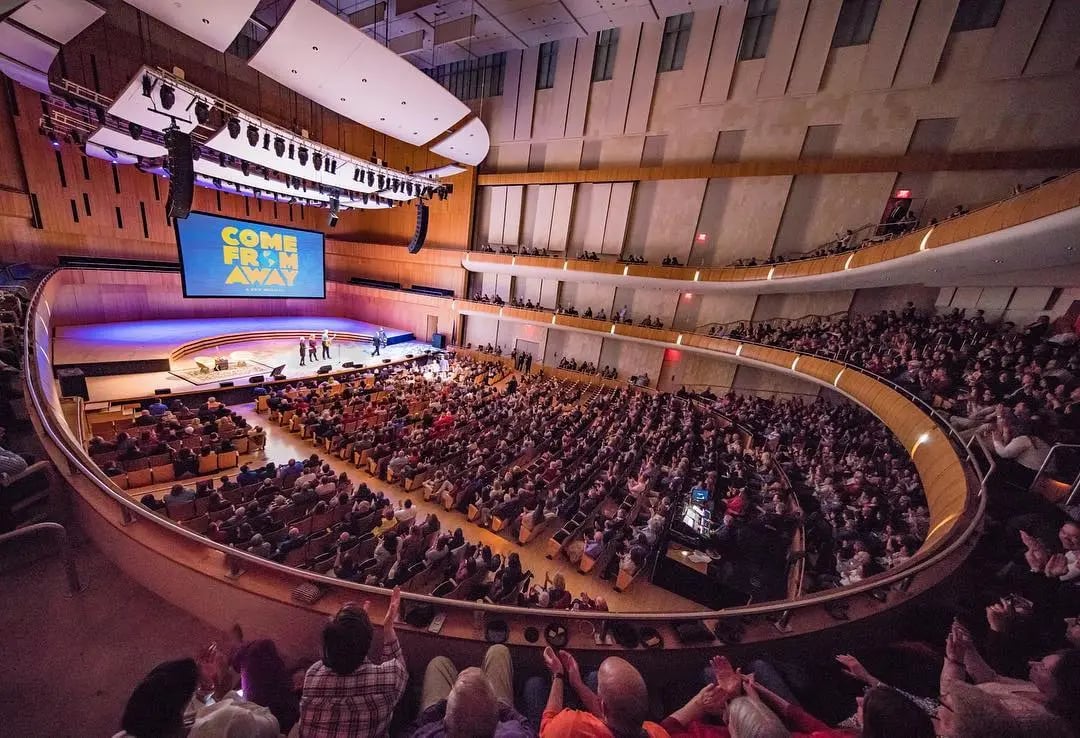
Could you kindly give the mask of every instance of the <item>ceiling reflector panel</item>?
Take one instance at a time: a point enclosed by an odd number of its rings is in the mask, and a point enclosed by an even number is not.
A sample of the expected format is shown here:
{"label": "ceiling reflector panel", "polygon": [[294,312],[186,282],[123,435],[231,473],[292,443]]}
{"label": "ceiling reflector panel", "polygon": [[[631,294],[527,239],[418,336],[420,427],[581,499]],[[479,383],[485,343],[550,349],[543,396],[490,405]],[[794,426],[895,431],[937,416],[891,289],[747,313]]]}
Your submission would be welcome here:
{"label": "ceiling reflector panel", "polygon": [[7,22],[2,22],[0,26],[0,54],[29,67],[47,73],[59,50],[57,46]]}
{"label": "ceiling reflector panel", "polygon": [[240,32],[258,5],[258,0],[124,0],[129,4],[216,50],[223,53]]}
{"label": "ceiling reflector panel", "polygon": [[478,118],[474,118],[458,130],[448,136],[435,146],[431,147],[432,152],[454,161],[477,166],[485,158],[490,146],[490,141],[487,129]]}
{"label": "ceiling reflector panel", "polygon": [[104,9],[86,0],[31,0],[12,14],[11,19],[32,30],[61,44],[66,44],[106,13]]}
{"label": "ceiling reflector panel", "polygon": [[162,131],[174,122],[181,131],[189,134],[197,125],[193,109],[195,96],[180,87],[173,86],[175,99],[167,111],[161,101],[160,87],[164,82],[155,75],[151,75],[152,86],[149,96],[143,94],[143,77],[150,71],[144,66],[112,104],[108,111],[112,115],[156,131]]}
{"label": "ceiling reflector panel", "polygon": [[469,108],[445,89],[410,63],[331,12],[309,0],[296,0],[249,63],[251,67],[313,101],[365,126],[415,145],[424,145],[469,114]]}
{"label": "ceiling reflector panel", "polygon": [[119,153],[124,153],[147,158],[155,158],[164,156],[168,153],[165,147],[155,142],[143,139],[136,141],[128,134],[113,129],[101,127],[88,139],[88,143],[96,144],[104,149],[111,149]]}

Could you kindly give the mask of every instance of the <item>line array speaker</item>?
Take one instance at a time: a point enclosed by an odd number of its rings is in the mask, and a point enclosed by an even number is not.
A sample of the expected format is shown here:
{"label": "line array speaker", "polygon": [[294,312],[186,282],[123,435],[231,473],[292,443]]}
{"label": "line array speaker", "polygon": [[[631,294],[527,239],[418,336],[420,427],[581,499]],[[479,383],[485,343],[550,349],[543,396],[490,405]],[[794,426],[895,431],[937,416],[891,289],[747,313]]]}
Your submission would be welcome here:
{"label": "line array speaker", "polygon": [[154,390],[154,394],[158,396],[171,394],[171,388],[159,388]]}
{"label": "line array speaker", "polygon": [[317,374],[324,374],[329,373],[332,369],[332,365],[323,365],[317,369]]}
{"label": "line array speaker", "polygon": [[261,383],[265,381],[263,375],[254,375],[249,378],[249,383],[254,384]]}
{"label": "line array speaker", "polygon": [[353,368],[355,365],[353,361],[347,361],[342,364],[342,368]]}
{"label": "line array speaker", "polygon": [[409,253],[414,254],[418,253],[425,243],[428,226],[428,219],[429,207],[421,202],[417,202],[417,220],[414,235],[408,246]]}
{"label": "line array speaker", "polygon": [[219,383],[219,387],[223,388],[227,388],[235,386],[233,381],[224,381]]}
{"label": "line array speaker", "polygon": [[194,178],[191,137],[174,126],[164,131],[164,142],[168,153],[167,160],[167,168],[170,174],[167,204],[167,213],[171,218],[180,219],[186,218],[190,212],[193,198]]}

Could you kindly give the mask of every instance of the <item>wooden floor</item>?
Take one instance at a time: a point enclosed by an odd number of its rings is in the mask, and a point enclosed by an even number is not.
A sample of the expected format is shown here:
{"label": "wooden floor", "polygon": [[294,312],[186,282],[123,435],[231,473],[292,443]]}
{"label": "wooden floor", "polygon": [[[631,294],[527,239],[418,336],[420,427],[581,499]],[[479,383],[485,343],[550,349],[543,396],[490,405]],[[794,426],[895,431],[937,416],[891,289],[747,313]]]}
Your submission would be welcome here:
{"label": "wooden floor", "polygon": [[[502,556],[517,551],[525,569],[533,571],[534,581],[542,582],[545,573],[562,573],[569,589],[575,596],[583,590],[593,597],[602,596],[606,598],[612,611],[682,612],[704,610],[702,606],[640,579],[625,593],[615,592],[610,583],[602,581],[596,574],[582,575],[564,558],[549,561],[543,553],[549,535],[542,535],[524,547],[488,530],[467,522],[463,514],[445,511],[440,505],[424,502],[422,496],[404,492],[403,488],[383,482],[333,456],[320,453],[336,472],[346,471],[356,482],[364,481],[374,490],[381,490],[396,503],[407,497],[412,500],[421,517],[433,512],[437,514],[444,529],[462,528],[468,541],[485,543]],[[253,425],[262,425],[267,431],[266,459],[280,464],[292,458],[304,458],[318,451],[315,447],[295,434],[267,421],[266,415],[256,414],[253,403],[231,407]],[[153,488],[141,488],[130,492],[136,499]],[[220,476],[220,472],[206,477],[213,478]],[[163,494],[168,485],[158,491]],[[237,470],[229,470],[230,476]]]}

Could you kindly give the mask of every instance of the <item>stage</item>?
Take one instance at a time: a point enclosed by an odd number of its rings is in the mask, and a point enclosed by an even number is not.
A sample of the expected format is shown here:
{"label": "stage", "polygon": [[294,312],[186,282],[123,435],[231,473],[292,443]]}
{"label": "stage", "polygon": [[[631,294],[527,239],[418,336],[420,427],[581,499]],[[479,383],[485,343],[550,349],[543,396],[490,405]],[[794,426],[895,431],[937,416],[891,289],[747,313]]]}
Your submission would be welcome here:
{"label": "stage", "polygon": [[[381,364],[383,358],[395,361],[431,348],[429,344],[415,341],[411,333],[385,328],[389,345],[382,348],[380,357],[372,357],[371,338],[380,326],[343,318],[279,317],[271,318],[235,318],[147,321],[59,327],[53,338],[54,366],[78,367],[85,373],[90,402],[126,399],[153,394],[156,389],[168,388],[173,394],[209,388],[225,380],[245,385],[249,376],[262,374],[269,380],[270,368],[284,365],[285,377],[298,379],[316,376],[319,368],[328,364],[338,371],[344,362],[372,366]],[[331,358],[323,360],[321,342],[317,349],[319,358],[301,365],[298,348],[299,337],[314,334],[318,341],[324,329],[338,335],[331,347]],[[229,371],[200,373],[195,360],[237,353],[247,354],[247,367],[231,366]]]}

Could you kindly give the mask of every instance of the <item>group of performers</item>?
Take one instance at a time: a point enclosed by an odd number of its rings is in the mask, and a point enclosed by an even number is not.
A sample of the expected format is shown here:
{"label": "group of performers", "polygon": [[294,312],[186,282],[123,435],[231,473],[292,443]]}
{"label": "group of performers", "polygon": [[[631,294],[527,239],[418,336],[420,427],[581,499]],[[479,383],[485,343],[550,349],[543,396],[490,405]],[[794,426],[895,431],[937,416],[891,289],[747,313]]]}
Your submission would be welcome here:
{"label": "group of performers", "polygon": [[[319,361],[318,348],[321,342],[323,360],[331,359],[331,346],[336,337],[336,332],[332,336],[328,330],[323,330],[321,340],[313,333],[306,337],[300,336],[298,345],[300,362],[300,366],[305,366],[307,361],[315,362]],[[388,338],[384,327],[379,327],[372,339],[373,348],[372,355],[379,356],[381,348],[387,346]]]}

